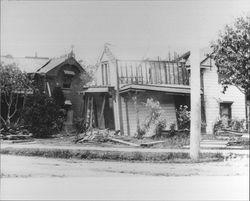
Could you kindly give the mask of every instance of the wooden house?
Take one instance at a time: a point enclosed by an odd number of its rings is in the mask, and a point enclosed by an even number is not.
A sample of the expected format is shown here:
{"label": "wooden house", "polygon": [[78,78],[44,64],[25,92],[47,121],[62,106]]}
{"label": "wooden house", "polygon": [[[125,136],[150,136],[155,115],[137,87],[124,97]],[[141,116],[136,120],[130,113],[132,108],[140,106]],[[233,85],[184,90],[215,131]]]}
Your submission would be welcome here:
{"label": "wooden house", "polygon": [[[213,59],[208,55],[212,52],[207,48],[201,49],[201,60],[200,64],[201,74],[201,85],[203,93],[202,94],[202,104],[203,106],[202,115],[206,121],[206,133],[211,134],[213,133],[213,129],[214,125],[219,118],[224,117],[231,119],[239,119],[237,120],[247,119],[247,115],[249,112],[249,108],[246,107],[246,97],[237,87],[233,86],[229,86],[225,92],[223,92],[223,88],[220,83],[220,79],[222,75],[218,74],[218,69]],[[188,64],[189,60],[190,52],[186,52],[180,59],[184,59],[185,63]]]}
{"label": "wooden house", "polygon": [[76,117],[81,115],[80,111],[82,111],[81,106],[82,108],[82,98],[78,93],[81,80],[80,76],[83,73],[85,73],[85,71],[80,64],[74,57],[74,55],[71,51],[71,53],[62,57],[49,59],[51,58],[41,57],[36,56],[34,57],[19,57],[5,56],[1,56],[1,62],[8,64],[16,64],[21,70],[33,75],[34,79],[45,92],[50,96],[56,86],[61,87],[64,95],[67,101],[72,104],[72,108]]}
{"label": "wooden house", "polygon": [[[167,124],[166,129],[169,129],[172,124],[177,125],[176,110],[180,105],[189,105],[190,90],[189,83],[189,75],[184,63],[157,59],[153,60],[149,59],[136,60],[132,59],[124,59],[116,56],[109,47],[105,46],[100,58],[96,76],[96,86],[88,87],[83,91],[85,100],[85,112],[86,118],[90,117],[95,122],[95,126],[102,129],[105,128],[120,130],[122,134],[133,136],[136,134],[138,124],[142,122],[149,113],[145,105],[148,98],[152,98],[160,102],[162,113],[166,120]],[[88,114],[87,109],[89,107],[93,109],[94,113]]]}

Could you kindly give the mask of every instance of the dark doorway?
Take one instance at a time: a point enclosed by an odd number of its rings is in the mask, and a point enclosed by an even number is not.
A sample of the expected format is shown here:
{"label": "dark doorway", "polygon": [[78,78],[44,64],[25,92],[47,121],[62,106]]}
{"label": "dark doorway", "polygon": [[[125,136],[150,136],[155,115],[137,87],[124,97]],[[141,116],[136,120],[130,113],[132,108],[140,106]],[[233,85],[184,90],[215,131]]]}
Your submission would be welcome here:
{"label": "dark doorway", "polygon": [[105,128],[114,129],[115,129],[114,116],[113,104],[113,100],[112,97],[106,96],[105,99],[106,97],[104,112]]}

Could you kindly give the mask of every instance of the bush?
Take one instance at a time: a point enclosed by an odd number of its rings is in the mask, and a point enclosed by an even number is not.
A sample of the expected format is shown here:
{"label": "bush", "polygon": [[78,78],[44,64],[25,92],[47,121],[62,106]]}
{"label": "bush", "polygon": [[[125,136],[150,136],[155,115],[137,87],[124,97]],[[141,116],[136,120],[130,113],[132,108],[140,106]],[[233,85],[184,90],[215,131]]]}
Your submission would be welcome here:
{"label": "bush", "polygon": [[32,132],[34,137],[43,138],[48,137],[58,132],[62,129],[66,114],[65,110],[56,104],[54,99],[50,97],[48,97],[44,94],[37,92],[34,95],[27,100],[26,106],[23,113],[23,120],[25,125],[27,125],[29,131]]}
{"label": "bush", "polygon": [[154,100],[151,98],[152,99],[147,99],[147,103],[144,105],[149,109],[150,113],[149,114],[144,120],[140,126],[137,132],[137,137],[145,136],[147,137],[151,137],[156,135],[160,135],[162,129],[166,127],[166,120],[162,117],[160,104],[159,102]]}
{"label": "bush", "polygon": [[177,118],[178,128],[181,129],[188,129],[189,131],[190,127],[190,111],[188,110],[188,106],[186,105],[182,106],[184,105],[180,105],[179,109],[176,110]]}
{"label": "bush", "polygon": [[222,117],[223,118],[219,118],[215,123],[213,129],[214,134],[218,133],[216,132],[218,131],[226,129],[234,131],[242,132],[245,131],[245,121],[243,118],[242,120],[236,119],[229,120]]}
{"label": "bush", "polygon": [[230,125],[231,130],[235,131],[242,132],[245,130],[245,121],[243,118],[242,120],[236,119],[232,119],[230,122],[229,127]]}

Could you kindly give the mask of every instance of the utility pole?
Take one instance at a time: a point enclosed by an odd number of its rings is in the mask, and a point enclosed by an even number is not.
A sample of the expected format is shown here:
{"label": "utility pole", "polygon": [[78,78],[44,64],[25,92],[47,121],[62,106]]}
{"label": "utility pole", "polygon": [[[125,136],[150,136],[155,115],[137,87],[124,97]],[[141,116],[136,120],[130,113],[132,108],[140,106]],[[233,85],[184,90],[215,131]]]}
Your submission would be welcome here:
{"label": "utility pole", "polygon": [[191,123],[190,144],[190,156],[193,161],[198,161],[199,159],[200,146],[201,120],[201,100],[200,91],[201,93],[200,84],[200,56],[199,48],[195,47],[193,47],[191,51],[191,79]]}

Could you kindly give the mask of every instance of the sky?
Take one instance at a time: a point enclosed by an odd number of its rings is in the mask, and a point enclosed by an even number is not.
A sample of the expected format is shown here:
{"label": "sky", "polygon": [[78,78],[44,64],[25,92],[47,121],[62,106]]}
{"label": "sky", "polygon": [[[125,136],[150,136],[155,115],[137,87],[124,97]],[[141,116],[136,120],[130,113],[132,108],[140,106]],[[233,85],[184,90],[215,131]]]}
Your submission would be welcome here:
{"label": "sky", "polygon": [[94,64],[99,57],[105,43],[109,43],[111,47],[126,49],[128,54],[138,55],[138,57],[142,57],[149,53],[153,56],[167,55],[169,51],[172,52],[183,53],[195,45],[201,48],[209,46],[210,42],[218,38],[219,31],[223,29],[226,24],[232,24],[234,18],[250,14],[250,0],[244,0],[177,0],[145,1],[141,0],[133,1],[107,1],[103,0],[93,1],[41,1],[9,1],[1,0],[1,55],[10,54],[17,57],[32,56],[36,53],[40,56],[51,57],[56,57],[70,52],[72,45],[77,58]]}

